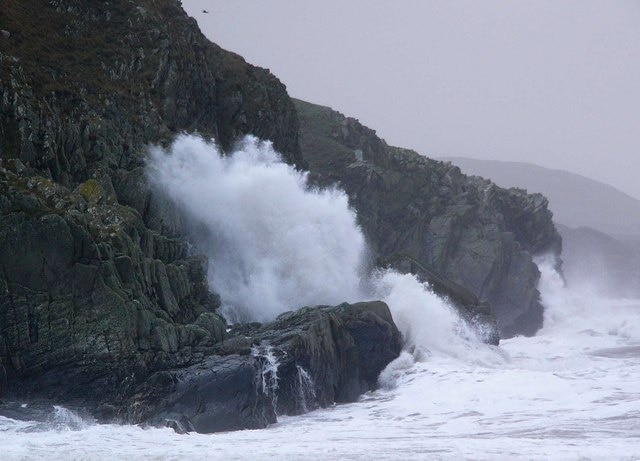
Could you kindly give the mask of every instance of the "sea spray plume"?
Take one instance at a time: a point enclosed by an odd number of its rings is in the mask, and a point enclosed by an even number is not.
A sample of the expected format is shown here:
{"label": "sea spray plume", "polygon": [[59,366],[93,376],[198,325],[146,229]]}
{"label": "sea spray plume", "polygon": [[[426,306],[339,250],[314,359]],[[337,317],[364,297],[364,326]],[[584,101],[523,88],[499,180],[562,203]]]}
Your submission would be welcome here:
{"label": "sea spray plume", "polygon": [[285,311],[305,305],[334,304],[380,298],[388,304],[414,358],[420,360],[435,354],[462,357],[479,355],[478,350],[485,347],[470,326],[460,318],[455,309],[412,275],[386,270],[365,274],[366,243],[344,191],[334,189],[317,190],[308,186],[305,174],[282,162],[270,143],[248,136],[226,157],[215,145],[193,136],[179,136],[169,149],[152,148],[148,170],[151,184],[168,195],[199,229],[196,250],[209,255],[209,280],[212,289],[220,294],[223,304],[223,313],[230,319],[268,321]]}
{"label": "sea spray plume", "polygon": [[250,136],[245,137],[231,154],[225,157],[214,144],[193,136],[181,135],[167,150],[157,147],[151,149],[148,172],[151,184],[168,195],[205,234],[198,237],[197,248],[209,256],[209,280],[211,288],[220,294],[223,301],[222,313],[232,320],[271,320],[280,313],[304,305],[333,304],[364,299],[361,284],[366,245],[344,192],[335,189],[317,190],[308,188],[306,175],[281,161],[271,144]]}
{"label": "sea spray plume", "polygon": [[640,342],[640,308],[637,300],[613,300],[601,295],[595,286],[586,282],[568,286],[557,269],[556,259],[554,255],[541,255],[534,260],[541,273],[540,281],[538,287],[544,307],[544,324],[540,334],[560,334],[566,336],[580,332],[585,334],[596,335],[611,335]]}
{"label": "sea spray plume", "polygon": [[[471,360],[479,364],[491,366],[502,363],[504,358],[495,347],[487,345],[481,338],[481,332],[462,319],[453,305],[447,300],[435,294],[427,283],[420,282],[414,274],[402,274],[392,270],[375,271],[372,277],[372,284],[375,288],[374,296],[381,299],[389,305],[395,322],[404,337],[406,352],[410,352],[414,360],[424,361],[433,356],[443,356],[452,357],[465,361]],[[400,356],[396,363],[392,362],[389,366],[390,370],[382,374],[380,384],[384,387],[393,387],[393,376],[406,367],[406,357]]]}
{"label": "sea spray plume", "polygon": [[432,292],[427,284],[419,282],[413,274],[402,274],[392,270],[385,270],[374,274],[376,290],[376,295],[384,300],[389,306],[394,306],[393,311],[394,320],[399,329],[403,332],[406,345],[411,348],[419,348],[423,345],[428,345],[429,350],[451,350],[452,344],[459,343],[461,338],[475,338],[475,335],[468,325],[459,317],[452,306],[446,301]]}

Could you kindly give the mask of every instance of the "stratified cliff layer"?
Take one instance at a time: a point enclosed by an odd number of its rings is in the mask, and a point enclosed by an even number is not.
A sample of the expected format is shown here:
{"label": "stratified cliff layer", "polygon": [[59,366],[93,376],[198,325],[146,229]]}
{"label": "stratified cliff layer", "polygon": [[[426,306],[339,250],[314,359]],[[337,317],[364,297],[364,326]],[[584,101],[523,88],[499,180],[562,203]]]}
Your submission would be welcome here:
{"label": "stratified cliff layer", "polygon": [[283,85],[271,74],[208,42],[175,0],[126,1],[5,0],[0,7],[0,107],[0,392],[7,381],[11,388],[53,396],[115,394],[155,370],[192,363],[202,358],[198,348],[212,345],[224,337],[224,322],[214,313],[219,301],[208,291],[203,261],[188,255],[180,217],[146,187],[143,169],[147,144],[169,142],[178,131],[197,132],[216,139],[225,149],[240,135],[250,133],[271,140],[290,163],[301,165],[296,113]]}
{"label": "stratified cliff layer", "polygon": [[330,109],[296,100],[301,129],[301,148],[315,182],[324,186],[337,184],[346,191],[379,264],[387,264],[419,274],[440,286],[453,282],[469,290],[480,299],[489,301],[504,336],[535,333],[542,325],[543,310],[537,289],[539,274],[531,255],[546,252],[560,253],[561,239],[553,224],[547,201],[543,196],[516,189],[505,190],[481,178],[464,176],[456,166],[426,158],[412,151],[389,146],[370,129]]}

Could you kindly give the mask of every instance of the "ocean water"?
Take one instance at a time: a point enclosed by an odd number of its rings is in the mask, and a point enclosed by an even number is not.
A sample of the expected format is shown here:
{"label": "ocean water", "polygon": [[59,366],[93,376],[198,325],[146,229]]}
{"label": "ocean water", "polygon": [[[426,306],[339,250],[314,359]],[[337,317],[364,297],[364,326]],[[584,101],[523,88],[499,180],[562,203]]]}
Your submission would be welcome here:
{"label": "ocean water", "polygon": [[[330,407],[294,417],[279,417],[279,422],[266,429],[212,434],[177,434],[170,429],[97,424],[65,408],[55,407],[40,421],[24,421],[0,416],[0,459],[156,459],[160,460],[209,459],[457,459],[581,459],[640,459],[640,300],[608,300],[581,286],[580,292],[564,286],[549,257],[538,259],[546,324],[536,337],[508,339],[498,347],[484,345],[475,332],[459,320],[449,305],[412,277],[391,271],[373,272],[367,269],[366,246],[344,195],[339,190],[319,191],[306,186],[306,177],[281,163],[269,144],[249,138],[231,155],[223,158],[214,145],[192,137],[182,137],[167,152],[156,148],[151,155],[150,174],[153,183],[187,211],[199,233],[198,249],[210,252],[210,286],[222,292],[228,317],[266,319],[288,308],[288,303],[313,291],[308,304],[365,297],[385,299],[407,341],[406,350],[380,374],[380,389],[366,394],[356,403]],[[324,291],[322,277],[341,270],[341,285]],[[268,300],[268,312],[260,312],[260,301]],[[213,208],[234,205],[218,216]],[[219,269],[229,266],[235,279]],[[267,230],[256,235],[256,226]],[[278,199],[276,210],[269,204]]]}
{"label": "ocean water", "polygon": [[3,459],[319,459],[563,459],[611,459],[640,460],[640,341],[628,332],[640,326],[640,303],[614,303],[603,301],[599,310],[613,312],[605,318],[594,315],[593,320],[603,319],[583,329],[573,329],[570,320],[532,338],[520,337],[504,341],[499,349],[489,347],[474,356],[462,358],[436,353],[419,361],[406,352],[385,372],[387,387],[365,395],[356,403],[331,407],[295,417],[280,417],[278,423],[266,429],[206,435],[196,434],[179,435],[168,429],[83,423],[60,412],[48,425],[0,418],[0,443]]}

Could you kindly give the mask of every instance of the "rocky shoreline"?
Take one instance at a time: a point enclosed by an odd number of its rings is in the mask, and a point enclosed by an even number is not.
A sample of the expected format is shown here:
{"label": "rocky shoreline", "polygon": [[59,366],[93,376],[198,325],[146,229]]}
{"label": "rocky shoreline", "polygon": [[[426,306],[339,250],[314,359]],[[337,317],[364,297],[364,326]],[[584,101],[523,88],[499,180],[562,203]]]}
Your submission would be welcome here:
{"label": "rocky shoreline", "polygon": [[132,420],[155,424],[170,424],[182,431],[210,432],[235,429],[262,428],[276,421],[276,415],[294,415],[338,403],[355,402],[362,393],[377,388],[377,377],[386,365],[398,356],[402,347],[400,334],[395,325],[388,308],[382,301],[326,307],[305,308],[281,315],[273,322],[263,325],[256,324],[243,326],[232,337],[218,345],[204,362],[186,369],[156,373],[133,395],[131,408],[140,408],[141,412],[132,416]]}
{"label": "rocky shoreline", "polygon": [[[342,185],[373,250],[376,265],[414,273],[455,304],[464,318],[486,330],[485,341],[497,345],[501,334],[533,334],[541,324],[541,307],[536,286],[539,276],[531,255],[546,251],[559,251],[561,244],[544,197],[499,188],[483,179],[465,177],[456,167],[387,145],[369,129],[326,108],[293,101],[278,78],[208,41],[175,0],[135,3],[120,0],[102,4],[64,0],[8,0],[0,4],[3,34],[0,38],[0,398],[44,400],[86,409],[99,420],[171,425],[178,430],[213,431],[265,426],[279,414],[296,414],[315,407],[354,400],[376,386],[377,374],[400,353],[402,342],[386,305],[376,301],[332,307],[303,308],[264,325],[247,325],[230,330],[218,312],[220,298],[209,290],[204,258],[191,252],[183,217],[166,199],[150,190],[143,172],[148,145],[165,145],[183,131],[215,139],[225,151],[244,133],[271,140],[287,163],[308,171],[316,185]],[[278,359],[278,391],[271,392],[263,380],[270,355]]]}
{"label": "rocky shoreline", "polygon": [[[280,315],[275,321],[265,324],[240,324],[234,327],[224,340],[211,347],[202,348],[193,354],[201,357],[193,365],[158,371],[116,395],[94,384],[84,383],[80,392],[43,399],[41,392],[10,392],[6,397],[7,403],[0,402],[0,414],[8,414],[17,419],[47,420],[54,405],[65,405],[100,423],[122,423],[172,427],[177,431],[206,433],[231,430],[263,428],[276,421],[276,415],[295,415],[337,403],[355,402],[363,393],[377,388],[378,375],[402,350],[402,339],[387,305],[379,301],[334,306],[307,307]],[[65,383],[59,371],[40,378],[39,385],[52,389]]]}

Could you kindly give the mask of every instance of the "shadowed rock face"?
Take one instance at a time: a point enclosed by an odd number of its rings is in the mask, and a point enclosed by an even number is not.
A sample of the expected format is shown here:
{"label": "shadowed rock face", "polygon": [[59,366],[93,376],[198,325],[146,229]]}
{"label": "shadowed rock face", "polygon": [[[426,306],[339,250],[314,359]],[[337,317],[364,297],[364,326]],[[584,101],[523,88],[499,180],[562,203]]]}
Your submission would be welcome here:
{"label": "shadowed rock face", "polygon": [[[428,159],[412,151],[389,146],[372,131],[359,123],[327,108],[296,100],[301,127],[301,147],[315,182],[322,185],[338,184],[348,193],[351,205],[357,210],[358,219],[379,262],[418,274],[428,280],[438,280],[438,286],[452,282],[467,290],[453,289],[453,298],[469,298],[468,306],[480,305],[461,292],[469,291],[478,298],[490,303],[503,336],[518,334],[533,334],[542,326],[542,309],[537,288],[539,273],[530,256],[549,251],[560,253],[561,239],[552,222],[546,198],[538,194],[529,194],[517,189],[502,189],[481,178],[464,176],[454,165]],[[439,291],[445,295],[452,289],[445,287]]]}
{"label": "shadowed rock face", "polygon": [[214,347],[215,356],[198,365],[184,369],[156,373],[138,389],[130,407],[141,410],[129,416],[136,421],[144,421],[151,424],[169,425],[181,431],[212,432],[226,430],[264,427],[275,420],[277,414],[298,414],[320,406],[325,407],[336,402],[353,402],[363,393],[376,387],[378,375],[387,364],[398,356],[401,349],[400,335],[392,320],[388,307],[383,302],[375,301],[329,307],[306,308],[280,315],[275,321],[264,325],[254,324],[240,326],[232,337]]}
{"label": "shadowed rock face", "polygon": [[262,388],[260,363],[254,358],[247,355],[243,356],[235,354],[224,357],[214,356],[195,366],[174,371],[161,372],[151,376],[135,397],[134,405],[142,410],[142,414],[134,418],[149,424],[172,427],[178,432],[192,432],[209,433],[230,430],[263,428],[277,421],[272,402]]}
{"label": "shadowed rock face", "polygon": [[239,135],[250,133],[271,140],[288,162],[302,166],[299,150],[297,116],[283,85],[274,76],[207,41],[175,0],[129,2],[5,0],[0,3],[0,20],[11,36],[0,37],[0,390],[42,393],[54,397],[91,395],[99,400],[104,393],[115,397],[155,370],[198,362],[203,354],[199,350],[224,338],[224,322],[214,313],[219,301],[208,292],[204,260],[188,255],[181,217],[163,199],[148,192],[143,169],[147,144],[169,142],[177,132],[196,132],[215,139],[227,149]]}
{"label": "shadowed rock face", "polygon": [[273,347],[279,363],[279,382],[277,411],[282,414],[297,414],[302,412],[300,397],[300,366],[306,371],[313,382],[313,399],[308,396],[306,405],[313,407],[318,405],[324,407],[333,403],[353,402],[363,393],[377,387],[378,376],[385,366],[399,355],[401,348],[401,338],[386,304],[378,301],[339,305],[335,307],[304,308],[297,311],[280,315],[275,321],[265,325],[250,336],[255,340]]}

